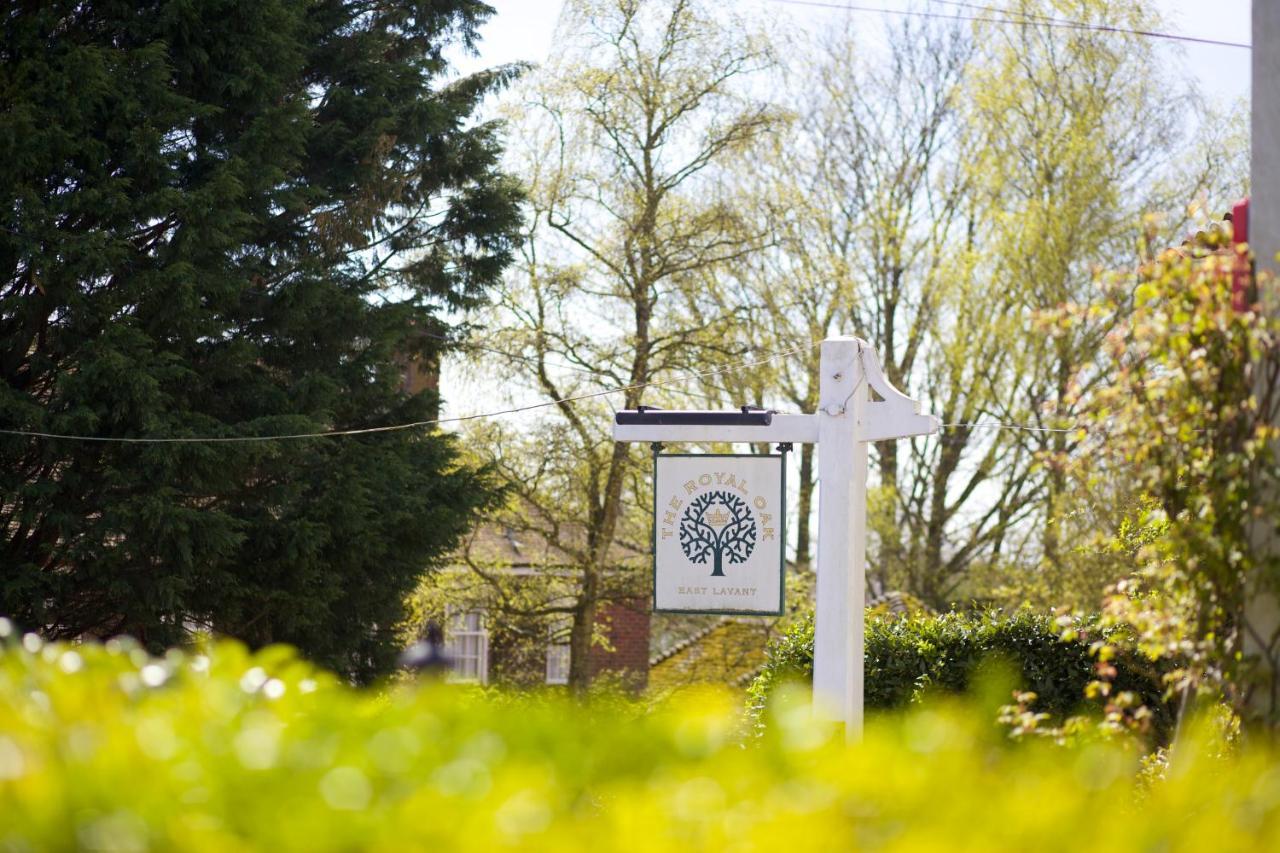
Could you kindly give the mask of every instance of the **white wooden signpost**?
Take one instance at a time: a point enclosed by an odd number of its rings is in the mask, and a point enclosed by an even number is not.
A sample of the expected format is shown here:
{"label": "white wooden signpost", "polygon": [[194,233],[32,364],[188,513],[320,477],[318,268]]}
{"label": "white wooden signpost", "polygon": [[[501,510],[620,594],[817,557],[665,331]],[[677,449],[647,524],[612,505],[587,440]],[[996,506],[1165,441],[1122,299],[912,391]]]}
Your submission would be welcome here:
{"label": "white wooden signpost", "polygon": [[[937,417],[919,412],[920,405],[891,386],[884,377],[877,356],[866,341],[851,337],[834,337],[821,342],[819,411],[811,414],[795,414],[643,411],[619,413],[613,434],[616,441],[691,443],[724,442],[817,443],[818,457],[819,513],[817,541],[817,589],[813,684],[815,712],[844,722],[849,740],[859,739],[862,733],[865,581],[867,442],[935,433],[940,426]],[[661,495],[654,504],[659,511]]]}

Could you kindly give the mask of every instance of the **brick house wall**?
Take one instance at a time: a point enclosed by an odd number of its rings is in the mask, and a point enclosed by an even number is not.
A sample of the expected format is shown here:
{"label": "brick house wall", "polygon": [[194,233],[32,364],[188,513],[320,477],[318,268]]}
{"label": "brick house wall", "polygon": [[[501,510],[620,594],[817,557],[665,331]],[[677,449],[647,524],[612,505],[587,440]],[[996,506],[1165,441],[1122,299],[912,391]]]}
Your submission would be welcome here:
{"label": "brick house wall", "polygon": [[602,674],[617,674],[628,688],[639,691],[647,687],[650,655],[650,614],[648,597],[606,603],[600,609],[597,622],[603,629],[608,641],[609,648],[594,644],[588,656],[588,671],[593,679]]}
{"label": "brick house wall", "polygon": [[[593,643],[588,654],[588,673],[592,680],[603,677],[617,682],[624,688],[639,692],[647,687],[649,670],[651,618],[648,597],[602,603],[597,612],[597,625],[607,640],[607,646]],[[496,622],[494,615],[485,615],[485,625],[487,665],[484,680],[488,683],[530,688],[547,682],[549,636],[545,622],[535,618],[520,619],[509,615]],[[446,642],[451,638],[446,627]]]}
{"label": "brick house wall", "polygon": [[[563,682],[568,670],[569,613],[527,616],[490,606],[484,593],[476,595],[463,583],[456,598],[446,592],[446,606],[460,612],[478,613],[483,615],[487,662],[483,678],[489,683],[523,686]],[[464,546],[465,560],[489,567],[488,571],[505,576],[517,587],[530,583],[531,600],[561,607],[572,604],[578,579],[566,555],[533,533],[491,523],[479,526]],[[650,599],[646,594],[600,603],[597,609],[597,632],[606,642],[590,646],[586,666],[589,679],[603,678],[632,690],[644,690],[648,683],[651,626]],[[619,565],[628,566],[646,557],[621,550],[617,554]],[[472,570],[461,565],[438,576],[467,575]],[[447,646],[450,641],[450,628],[445,627]],[[623,568],[605,571],[635,571]]]}

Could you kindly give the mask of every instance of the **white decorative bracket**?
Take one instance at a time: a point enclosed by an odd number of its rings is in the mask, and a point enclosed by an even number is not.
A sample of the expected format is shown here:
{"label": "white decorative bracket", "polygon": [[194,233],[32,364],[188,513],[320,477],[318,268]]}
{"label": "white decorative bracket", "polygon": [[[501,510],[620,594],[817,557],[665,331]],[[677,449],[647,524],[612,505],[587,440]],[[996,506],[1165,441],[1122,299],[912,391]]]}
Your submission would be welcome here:
{"label": "white decorative bracket", "polygon": [[934,414],[920,414],[921,403],[909,397],[890,384],[884,374],[876,353],[864,342],[860,342],[860,357],[865,378],[868,385],[880,399],[869,401],[866,421],[861,426],[858,437],[863,441],[874,441],[932,434],[940,429],[939,419]]}

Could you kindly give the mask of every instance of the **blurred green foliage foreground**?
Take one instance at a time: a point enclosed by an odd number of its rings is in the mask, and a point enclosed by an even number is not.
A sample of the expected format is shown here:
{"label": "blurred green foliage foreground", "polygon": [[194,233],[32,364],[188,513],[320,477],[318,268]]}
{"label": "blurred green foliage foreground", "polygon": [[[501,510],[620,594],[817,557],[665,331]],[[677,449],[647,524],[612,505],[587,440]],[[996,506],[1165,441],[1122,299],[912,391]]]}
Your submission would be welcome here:
{"label": "blurred green foliage foreground", "polygon": [[438,684],[397,684],[377,690],[350,688],[279,647],[252,654],[232,643],[155,659],[128,644],[46,645],[33,636],[0,641],[0,850],[495,850],[798,850],[821,849],[934,850],[1280,850],[1280,764],[1265,746],[1225,747],[1203,728],[1176,744],[1169,764],[1155,768],[1132,742],[1117,740],[1058,745],[1048,739],[1011,740],[986,711],[930,704],[872,719],[863,744],[846,748],[837,732],[811,721],[804,696],[778,691],[764,736],[745,738],[737,700],[717,693],[685,694],[655,709],[614,697],[577,704],[551,694],[499,694]]}

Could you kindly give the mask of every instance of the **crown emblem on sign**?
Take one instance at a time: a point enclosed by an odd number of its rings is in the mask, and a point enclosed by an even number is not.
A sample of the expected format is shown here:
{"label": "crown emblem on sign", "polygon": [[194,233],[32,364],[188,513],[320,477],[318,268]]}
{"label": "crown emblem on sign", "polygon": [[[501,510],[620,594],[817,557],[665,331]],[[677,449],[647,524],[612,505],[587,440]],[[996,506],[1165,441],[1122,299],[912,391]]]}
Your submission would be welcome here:
{"label": "crown emblem on sign", "polygon": [[720,505],[715,505],[705,514],[704,519],[707,523],[713,526],[722,526],[726,524],[730,521],[730,517]]}

